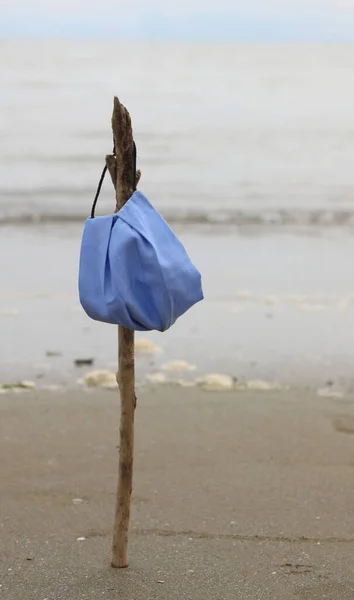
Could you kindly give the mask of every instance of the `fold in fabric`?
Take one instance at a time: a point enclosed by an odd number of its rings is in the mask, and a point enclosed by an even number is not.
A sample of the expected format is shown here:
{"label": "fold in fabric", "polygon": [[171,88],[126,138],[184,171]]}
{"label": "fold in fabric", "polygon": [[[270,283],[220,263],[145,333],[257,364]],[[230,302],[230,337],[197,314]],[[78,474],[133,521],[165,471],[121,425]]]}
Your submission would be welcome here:
{"label": "fold in fabric", "polygon": [[143,331],[152,330],[164,331],[171,327],[180,316],[196,303],[203,299],[203,294],[200,274],[189,258],[181,242],[161,216],[141,192],[136,191],[117,214],[88,218],[85,224],[81,245],[79,275],[79,294],[81,304],[88,316],[98,321],[122,325],[130,329]]}

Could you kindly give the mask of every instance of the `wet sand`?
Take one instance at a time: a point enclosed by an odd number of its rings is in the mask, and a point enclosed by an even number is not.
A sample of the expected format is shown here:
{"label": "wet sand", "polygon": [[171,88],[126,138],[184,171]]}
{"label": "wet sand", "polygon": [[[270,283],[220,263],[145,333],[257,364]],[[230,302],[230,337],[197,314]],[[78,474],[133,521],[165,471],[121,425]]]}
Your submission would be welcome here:
{"label": "wet sand", "polygon": [[117,468],[118,397],[115,392],[9,393],[0,395],[0,454],[2,458],[1,481],[0,592],[5,600],[96,600],[172,598],[215,600],[352,599],[354,594],[353,557],[354,543],[353,468],[354,420],[354,397],[323,399],[310,392],[242,392],[207,393],[196,389],[162,388],[140,388],[136,418],[136,450],[129,569],[120,572],[109,567],[111,535]]}
{"label": "wet sand", "polygon": [[[261,379],[298,387],[322,387],[329,381],[348,391],[354,390],[353,364],[354,348],[352,329],[354,310],[354,284],[350,258],[354,253],[354,238],[350,230],[308,229],[296,232],[275,227],[244,229],[205,228],[200,230],[192,227],[179,232],[192,259],[202,272],[205,300],[186,314],[166,333],[137,334],[137,338],[147,338],[159,347],[160,353],[137,354],[137,377],[140,383],[146,382],[146,376],[160,371],[165,363],[174,360],[184,360],[196,366],[195,378],[211,372],[225,373],[240,380]],[[117,328],[90,320],[79,305],[77,287],[78,258],[82,226],[63,224],[63,228],[43,225],[1,229],[0,249],[3,260],[0,299],[0,383],[16,380],[34,380],[39,388],[49,384],[73,386],[91,369],[73,367],[76,358],[94,358],[93,368],[115,370],[117,362]]]}

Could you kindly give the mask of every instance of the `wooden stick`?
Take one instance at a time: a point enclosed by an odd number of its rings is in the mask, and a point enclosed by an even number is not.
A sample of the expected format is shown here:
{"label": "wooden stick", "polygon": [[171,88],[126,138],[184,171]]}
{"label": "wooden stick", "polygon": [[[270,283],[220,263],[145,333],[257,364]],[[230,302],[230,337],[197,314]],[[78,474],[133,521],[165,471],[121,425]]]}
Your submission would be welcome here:
{"label": "wooden stick", "polygon": [[[134,416],[136,404],[135,387],[134,352],[134,331],[119,325],[118,342],[119,348],[117,382],[119,386],[121,406],[119,458],[119,471],[113,536],[112,557],[112,567],[124,569],[127,565],[127,551],[133,472],[134,430]],[[116,212],[125,204],[132,194],[135,187],[133,165],[133,138],[130,115],[125,107],[124,107],[115,96],[112,120],[112,125],[115,148],[115,155],[106,155],[106,163],[116,191]],[[137,182],[140,178],[140,171],[137,175]]]}

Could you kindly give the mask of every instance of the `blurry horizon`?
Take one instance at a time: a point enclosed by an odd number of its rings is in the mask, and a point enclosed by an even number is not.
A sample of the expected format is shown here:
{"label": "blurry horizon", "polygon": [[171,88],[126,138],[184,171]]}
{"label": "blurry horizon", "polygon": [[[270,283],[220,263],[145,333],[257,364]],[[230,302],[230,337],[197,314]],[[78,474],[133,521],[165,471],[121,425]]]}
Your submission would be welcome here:
{"label": "blurry horizon", "polygon": [[10,5],[0,0],[0,38],[35,37],[116,38],[158,41],[163,40],[175,40],[236,41],[349,42],[354,41],[354,0],[249,0],[247,5],[239,0],[197,0],[193,3],[182,0],[163,2],[159,0],[102,0],[99,4],[90,0],[61,0],[52,0],[49,4],[43,0],[16,0]]}

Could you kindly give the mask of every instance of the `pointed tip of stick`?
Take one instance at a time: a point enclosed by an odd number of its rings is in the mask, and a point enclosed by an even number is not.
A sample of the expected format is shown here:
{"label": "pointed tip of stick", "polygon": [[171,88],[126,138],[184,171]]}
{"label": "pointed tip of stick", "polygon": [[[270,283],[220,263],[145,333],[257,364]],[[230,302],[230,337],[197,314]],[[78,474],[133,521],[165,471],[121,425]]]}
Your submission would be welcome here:
{"label": "pointed tip of stick", "polygon": [[130,124],[130,117],[129,112],[126,107],[122,104],[117,96],[114,96],[114,102],[113,111],[113,115],[127,115]]}

